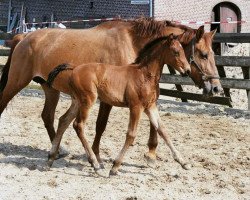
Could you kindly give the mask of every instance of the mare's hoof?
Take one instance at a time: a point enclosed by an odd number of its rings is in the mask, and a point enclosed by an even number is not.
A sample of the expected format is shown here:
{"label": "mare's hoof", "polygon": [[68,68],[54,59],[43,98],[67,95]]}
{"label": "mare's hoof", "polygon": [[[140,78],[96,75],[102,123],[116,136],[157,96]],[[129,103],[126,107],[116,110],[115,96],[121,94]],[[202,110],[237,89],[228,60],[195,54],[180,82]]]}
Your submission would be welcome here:
{"label": "mare's hoof", "polygon": [[55,159],[58,159],[63,158],[69,155],[70,154],[69,151],[68,152],[65,148],[61,147],[60,147],[57,155]]}
{"label": "mare's hoof", "polygon": [[110,178],[112,176],[117,176],[118,175],[118,171],[113,169],[111,169],[109,173]]}
{"label": "mare's hoof", "polygon": [[156,167],[156,158],[151,158],[153,157],[148,155],[150,154],[146,153],[145,152],[144,156],[146,160],[148,166],[151,168],[155,169]]}
{"label": "mare's hoof", "polygon": [[182,163],[182,168],[186,170],[190,170],[192,167],[190,163],[184,163],[183,165]]}

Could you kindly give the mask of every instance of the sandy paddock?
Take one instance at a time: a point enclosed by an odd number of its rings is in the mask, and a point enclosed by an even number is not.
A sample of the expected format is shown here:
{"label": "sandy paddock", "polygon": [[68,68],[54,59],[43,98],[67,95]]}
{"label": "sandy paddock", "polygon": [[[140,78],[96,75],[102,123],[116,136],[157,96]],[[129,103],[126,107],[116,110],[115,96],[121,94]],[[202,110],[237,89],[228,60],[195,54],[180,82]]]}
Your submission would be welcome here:
{"label": "sandy paddock", "polygon": [[[193,167],[187,171],[174,161],[167,146],[160,140],[158,150],[157,167],[153,169],[148,167],[144,158],[144,154],[147,150],[147,141],[149,133],[149,123],[145,114],[141,119],[137,137],[135,142],[126,155],[119,176],[103,178],[96,175],[88,162],[84,151],[71,125],[64,136],[61,144],[70,151],[70,156],[55,161],[50,171],[45,171],[48,152],[51,146],[40,116],[44,101],[44,97],[36,97],[17,95],[2,115],[1,119],[0,140],[0,200],[12,199],[125,199],[129,200],[136,199],[217,199],[250,199],[250,146],[250,113],[242,110],[229,109],[225,107],[206,104],[186,104],[169,101],[159,101],[159,107],[161,116],[178,150],[182,153],[184,158],[190,161]],[[101,142],[101,154],[105,161],[105,172],[107,176],[112,165],[112,160],[116,157],[124,142],[126,130],[128,123],[128,109],[114,108],[111,113],[107,128]],[[87,124],[86,131],[88,139],[92,143],[95,131],[95,122],[99,104],[95,104]],[[66,110],[70,103],[69,99],[61,97],[56,115],[56,119]]]}

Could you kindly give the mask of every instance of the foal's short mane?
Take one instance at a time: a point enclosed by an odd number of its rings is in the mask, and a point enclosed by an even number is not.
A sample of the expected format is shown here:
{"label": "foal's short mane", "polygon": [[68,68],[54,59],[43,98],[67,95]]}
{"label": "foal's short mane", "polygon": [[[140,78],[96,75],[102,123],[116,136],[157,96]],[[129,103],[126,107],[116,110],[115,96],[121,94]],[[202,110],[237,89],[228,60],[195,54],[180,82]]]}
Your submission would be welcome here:
{"label": "foal's short mane", "polygon": [[167,44],[163,44],[161,45],[168,46],[170,45],[166,43],[169,38],[168,36],[164,36],[156,39],[146,44],[139,52],[138,56],[135,60],[133,64],[142,64],[142,65],[149,62],[149,61],[153,59],[157,56],[156,52],[158,48],[156,48],[156,44],[157,45],[164,42]]}

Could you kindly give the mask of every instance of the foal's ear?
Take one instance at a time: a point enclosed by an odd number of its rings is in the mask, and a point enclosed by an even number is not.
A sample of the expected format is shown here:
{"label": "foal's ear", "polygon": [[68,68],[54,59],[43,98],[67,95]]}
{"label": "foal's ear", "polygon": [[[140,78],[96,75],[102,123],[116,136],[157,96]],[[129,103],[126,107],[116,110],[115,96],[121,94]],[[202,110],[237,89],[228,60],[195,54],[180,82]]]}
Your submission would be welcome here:
{"label": "foal's ear", "polygon": [[205,31],[204,30],[204,25],[202,26],[200,26],[197,31],[196,34],[196,41],[199,42],[199,41],[202,37]]}
{"label": "foal's ear", "polygon": [[168,36],[167,41],[168,45],[171,45],[171,43],[174,38],[174,34],[172,33]]}

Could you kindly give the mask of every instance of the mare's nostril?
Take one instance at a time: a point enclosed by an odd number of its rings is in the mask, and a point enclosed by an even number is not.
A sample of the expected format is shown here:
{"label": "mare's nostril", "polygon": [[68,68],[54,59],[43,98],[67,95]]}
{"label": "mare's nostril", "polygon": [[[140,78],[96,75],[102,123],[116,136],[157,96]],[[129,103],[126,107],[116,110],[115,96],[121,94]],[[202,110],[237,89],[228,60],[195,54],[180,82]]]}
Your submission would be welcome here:
{"label": "mare's nostril", "polygon": [[219,90],[218,86],[214,86],[216,87],[213,87],[213,91],[214,93],[218,93],[219,91]]}
{"label": "mare's nostril", "polygon": [[186,73],[181,73],[181,76],[184,77],[189,75],[185,72]]}
{"label": "mare's nostril", "polygon": [[190,75],[191,74],[191,70],[188,69],[186,72],[187,75]]}

